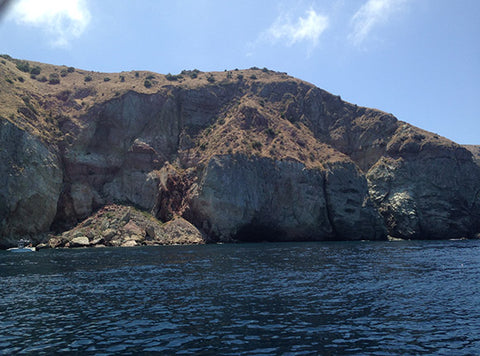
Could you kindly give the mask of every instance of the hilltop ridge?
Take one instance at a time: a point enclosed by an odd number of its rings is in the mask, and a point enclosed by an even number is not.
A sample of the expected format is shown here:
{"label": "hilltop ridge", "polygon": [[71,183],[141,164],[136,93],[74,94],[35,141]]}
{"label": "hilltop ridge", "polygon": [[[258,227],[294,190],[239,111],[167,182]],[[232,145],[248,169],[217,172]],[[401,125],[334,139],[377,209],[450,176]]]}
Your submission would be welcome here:
{"label": "hilltop ridge", "polygon": [[[383,239],[389,235],[401,238],[439,238],[474,237],[480,230],[480,169],[469,150],[445,138],[409,125],[384,112],[351,104],[307,82],[265,68],[216,72],[184,71],[174,76],[142,71],[102,73],[15,59],[3,55],[0,65],[0,172],[5,184],[0,189],[0,244],[8,247],[17,236],[29,235],[43,242],[47,232],[62,233],[109,204],[122,204],[146,211],[163,223],[180,218],[192,224],[206,241],[271,240]],[[74,230],[64,233],[64,244],[71,242]]]}

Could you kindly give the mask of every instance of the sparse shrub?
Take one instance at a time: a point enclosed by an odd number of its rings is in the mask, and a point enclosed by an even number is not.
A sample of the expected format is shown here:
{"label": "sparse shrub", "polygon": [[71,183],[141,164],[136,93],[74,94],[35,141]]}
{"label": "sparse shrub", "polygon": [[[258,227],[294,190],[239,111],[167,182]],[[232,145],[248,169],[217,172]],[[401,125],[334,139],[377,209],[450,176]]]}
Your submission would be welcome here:
{"label": "sparse shrub", "polygon": [[135,77],[138,78],[139,76],[139,72],[135,72]]}
{"label": "sparse shrub", "polygon": [[30,66],[28,62],[24,61],[18,61],[16,64],[16,66],[20,71],[25,72],[30,72]]}
{"label": "sparse shrub", "polygon": [[39,82],[47,82],[47,77],[44,75],[43,75],[37,79]]}
{"label": "sparse shrub", "polygon": [[31,68],[30,73],[31,74],[35,75],[39,75],[41,72],[41,68],[38,66],[34,66],[36,67]]}
{"label": "sparse shrub", "polygon": [[207,147],[206,143],[202,143],[200,146],[200,149],[203,151],[205,151]]}
{"label": "sparse shrub", "polygon": [[207,81],[211,83],[215,82],[215,79],[213,75],[210,75],[207,79]]}
{"label": "sparse shrub", "polygon": [[37,79],[37,76],[35,74],[31,74],[30,77],[32,79]]}
{"label": "sparse shrub", "polygon": [[89,75],[87,75],[84,79],[85,82],[89,82],[92,81],[92,77]]}
{"label": "sparse shrub", "polygon": [[149,75],[145,78],[148,80],[154,79],[156,77],[153,75]]}
{"label": "sparse shrub", "polygon": [[25,79],[21,76],[19,76],[17,77],[19,81],[23,83]]}
{"label": "sparse shrub", "polygon": [[267,73],[270,71],[265,67],[262,69],[262,72]]}
{"label": "sparse shrub", "polygon": [[259,68],[255,66],[254,66],[249,69],[253,70],[259,70]]}
{"label": "sparse shrub", "polygon": [[60,73],[61,78],[62,77],[66,77],[68,73],[67,69],[65,68],[63,68]]}
{"label": "sparse shrub", "polygon": [[104,80],[104,82],[107,82],[111,80],[109,77],[105,77]]}
{"label": "sparse shrub", "polygon": [[269,136],[271,137],[275,137],[276,135],[276,133],[274,129],[270,127],[269,126],[266,130],[265,128],[265,133]]}
{"label": "sparse shrub", "polygon": [[58,74],[57,73],[53,73],[49,75],[49,84],[56,85],[54,84],[58,84],[60,83],[60,79]]}
{"label": "sparse shrub", "polygon": [[71,73],[75,71],[75,68],[73,67],[68,67],[67,70],[68,73]]}
{"label": "sparse shrub", "polygon": [[257,150],[261,150],[262,146],[263,146],[261,142],[257,141],[254,141],[251,145],[253,149]]}
{"label": "sparse shrub", "polygon": [[121,82],[125,82],[125,77],[122,75],[119,76]]}
{"label": "sparse shrub", "polygon": [[1,62],[2,64],[6,64],[6,61],[2,59]]}
{"label": "sparse shrub", "polygon": [[242,74],[238,74],[237,77],[237,79],[241,81],[242,79],[243,81],[244,76]]}
{"label": "sparse shrub", "polygon": [[226,119],[222,118],[218,120],[218,124],[221,125],[225,124],[225,120]]}
{"label": "sparse shrub", "polygon": [[227,78],[230,79],[232,78],[232,73],[230,72],[227,73]]}
{"label": "sparse shrub", "polygon": [[152,82],[149,80],[147,78],[144,82],[144,86],[147,88],[150,88],[152,86]]}
{"label": "sparse shrub", "polygon": [[250,77],[250,79],[255,80],[257,79],[257,76],[254,74],[253,73]]}
{"label": "sparse shrub", "polygon": [[165,76],[167,80],[172,81],[176,81],[180,79],[183,79],[183,76],[181,74],[177,75],[173,75],[169,73]]}

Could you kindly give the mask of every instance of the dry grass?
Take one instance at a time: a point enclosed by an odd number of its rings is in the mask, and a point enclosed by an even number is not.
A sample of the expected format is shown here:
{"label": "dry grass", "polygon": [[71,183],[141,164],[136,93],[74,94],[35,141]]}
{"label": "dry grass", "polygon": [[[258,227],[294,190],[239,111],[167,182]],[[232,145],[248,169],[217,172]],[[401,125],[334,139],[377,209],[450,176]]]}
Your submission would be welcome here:
{"label": "dry grass", "polygon": [[[91,108],[132,91],[145,94],[163,93],[176,89],[197,89],[222,86],[236,88],[235,98],[220,108],[212,124],[189,138],[194,145],[180,152],[181,161],[188,166],[204,163],[214,155],[238,153],[281,159],[292,159],[303,162],[307,167],[319,167],[328,162],[350,160],[347,156],[341,153],[363,148],[351,145],[349,135],[356,135],[363,141],[379,142],[391,151],[400,151],[406,147],[428,148],[442,146],[456,146],[452,141],[398,121],[391,115],[372,109],[362,108],[343,102],[337,97],[325,92],[326,115],[337,120],[324,140],[312,132],[310,123],[301,119],[302,107],[296,103],[302,100],[313,85],[280,73],[258,68],[217,72],[184,71],[178,75],[152,73],[148,71],[135,71],[116,73],[103,73],[28,61],[29,67],[40,67],[41,73],[34,78],[18,69],[14,59],[0,58],[0,116],[15,123],[19,127],[33,133],[49,143],[61,141],[60,122],[67,120],[79,125],[79,118],[88,114]],[[260,92],[270,86],[278,89],[269,95],[280,95],[274,100],[270,100]],[[56,75],[61,81],[57,84],[52,84],[47,79]],[[44,76],[48,81],[41,82],[37,79]],[[349,146],[343,149],[336,145],[344,146],[346,141]]]}

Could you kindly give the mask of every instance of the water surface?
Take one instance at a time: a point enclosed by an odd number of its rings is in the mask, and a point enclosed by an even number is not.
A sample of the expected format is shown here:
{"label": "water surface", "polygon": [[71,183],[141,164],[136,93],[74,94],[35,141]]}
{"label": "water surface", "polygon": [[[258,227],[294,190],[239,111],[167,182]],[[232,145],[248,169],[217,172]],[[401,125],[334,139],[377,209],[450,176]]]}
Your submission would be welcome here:
{"label": "water surface", "polygon": [[462,241],[283,243],[58,250],[43,250],[35,253],[19,254],[0,252],[0,354],[25,353],[74,352],[104,354],[159,352],[167,354],[277,355],[338,354],[480,354],[480,241]]}

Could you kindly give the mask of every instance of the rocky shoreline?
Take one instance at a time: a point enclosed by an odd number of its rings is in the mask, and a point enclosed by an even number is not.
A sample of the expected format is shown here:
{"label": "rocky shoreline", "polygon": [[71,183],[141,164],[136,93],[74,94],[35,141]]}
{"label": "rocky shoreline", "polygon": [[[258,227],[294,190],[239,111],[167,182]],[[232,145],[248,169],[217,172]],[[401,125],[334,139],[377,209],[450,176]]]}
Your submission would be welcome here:
{"label": "rocky shoreline", "polygon": [[112,204],[104,207],[90,217],[86,219],[72,229],[56,236],[51,236],[47,243],[40,247],[61,248],[84,247],[124,247],[190,244],[203,244],[207,241],[205,237],[197,228],[181,217],[172,220],[166,223],[162,223],[150,214],[128,206]]}

